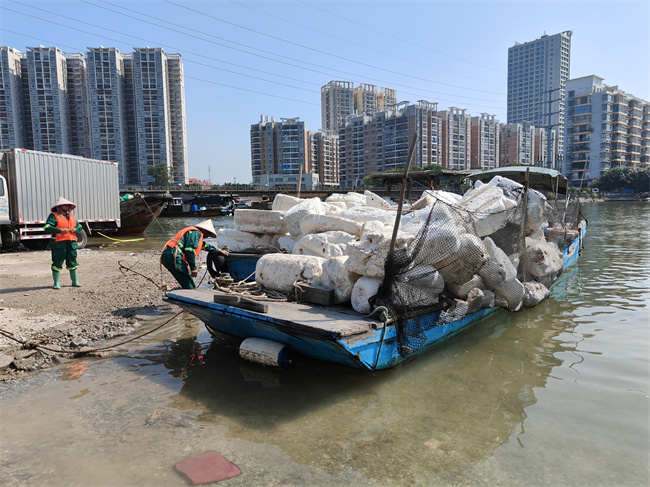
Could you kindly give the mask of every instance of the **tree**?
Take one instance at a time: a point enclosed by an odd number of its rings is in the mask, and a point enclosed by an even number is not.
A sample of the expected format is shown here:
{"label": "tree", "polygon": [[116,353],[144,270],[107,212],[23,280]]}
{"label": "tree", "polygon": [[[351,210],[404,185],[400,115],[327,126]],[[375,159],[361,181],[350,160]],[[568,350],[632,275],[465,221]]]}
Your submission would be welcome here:
{"label": "tree", "polygon": [[167,187],[173,180],[172,176],[169,171],[166,163],[162,163],[154,165],[148,166],[147,171],[148,175],[152,177],[154,180],[152,183],[153,186],[163,187]]}
{"label": "tree", "polygon": [[597,187],[601,190],[606,191],[613,191],[630,189],[636,192],[646,192],[650,191],[650,168],[646,167],[641,168],[619,167],[615,167],[604,173],[596,180],[592,184],[593,187]]}

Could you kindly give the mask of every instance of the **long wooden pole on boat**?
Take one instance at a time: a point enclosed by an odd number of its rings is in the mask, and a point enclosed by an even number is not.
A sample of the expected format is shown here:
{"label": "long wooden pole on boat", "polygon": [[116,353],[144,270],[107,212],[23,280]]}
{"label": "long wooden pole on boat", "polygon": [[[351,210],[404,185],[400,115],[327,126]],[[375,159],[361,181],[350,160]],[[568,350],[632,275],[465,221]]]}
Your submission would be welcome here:
{"label": "long wooden pole on boat", "polygon": [[404,199],[404,196],[407,182],[409,169],[414,152],[416,144],[419,135],[416,133],[410,147],[401,183],[400,195],[396,217],[391,241],[389,250],[389,254],[393,253],[398,231],[400,222]]}

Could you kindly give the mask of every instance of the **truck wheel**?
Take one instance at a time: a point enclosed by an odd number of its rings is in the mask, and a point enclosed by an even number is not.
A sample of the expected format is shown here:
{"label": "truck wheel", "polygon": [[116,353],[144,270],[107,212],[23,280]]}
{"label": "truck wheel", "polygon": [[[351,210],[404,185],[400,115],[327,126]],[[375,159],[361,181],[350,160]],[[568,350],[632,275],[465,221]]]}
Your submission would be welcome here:
{"label": "truck wheel", "polygon": [[50,239],[35,239],[31,240],[26,240],[21,242],[27,249],[36,251],[40,251],[48,249],[50,241]]}
{"label": "truck wheel", "polygon": [[81,232],[77,233],[77,241],[78,249],[84,249],[87,244],[87,235],[85,231],[81,229]]}

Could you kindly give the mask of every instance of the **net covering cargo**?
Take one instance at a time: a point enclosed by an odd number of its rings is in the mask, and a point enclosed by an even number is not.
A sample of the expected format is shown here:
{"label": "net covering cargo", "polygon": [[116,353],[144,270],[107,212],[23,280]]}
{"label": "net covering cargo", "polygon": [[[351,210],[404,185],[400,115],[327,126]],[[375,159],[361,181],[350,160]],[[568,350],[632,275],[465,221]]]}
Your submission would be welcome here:
{"label": "net covering cargo", "polygon": [[[402,227],[418,223],[419,230],[409,246],[397,249],[387,257],[384,276],[373,304],[386,306],[396,323],[400,355],[405,356],[416,351],[426,343],[425,332],[436,326],[461,318],[467,313],[494,306],[517,310],[523,306],[526,281],[538,281],[537,277],[527,272],[531,265],[526,243],[552,256],[545,261],[552,262],[561,252],[554,239],[549,242],[543,236],[549,220],[561,225],[565,218],[566,209],[550,206],[543,195],[532,190],[526,191],[523,186],[497,180],[486,184],[478,184],[458,201],[436,197],[435,193],[427,195],[429,206],[404,214]],[[561,266],[547,271],[554,280],[561,272]],[[538,280],[550,286],[548,278]]]}

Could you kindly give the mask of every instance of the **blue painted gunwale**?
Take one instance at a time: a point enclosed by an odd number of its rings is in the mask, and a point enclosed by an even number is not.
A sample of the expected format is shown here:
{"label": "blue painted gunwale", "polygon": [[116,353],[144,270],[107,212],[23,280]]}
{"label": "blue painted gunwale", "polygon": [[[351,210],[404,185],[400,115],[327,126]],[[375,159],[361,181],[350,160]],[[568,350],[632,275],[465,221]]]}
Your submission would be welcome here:
{"label": "blue painted gunwale", "polygon": [[[348,336],[341,336],[334,333],[312,333],[296,326],[292,327],[290,322],[273,318],[267,315],[227,305],[206,301],[197,295],[197,299],[179,295],[173,291],[167,293],[167,299],[200,319],[210,331],[244,339],[250,337],[263,338],[285,344],[298,353],[318,360],[343,366],[369,371],[393,368],[409,361],[429,351],[499,312],[506,312],[503,308],[496,307],[481,310],[465,316],[459,320],[433,327],[425,332],[426,342],[422,347],[404,358],[399,354],[395,326],[391,324],[387,326]],[[587,223],[582,221],[578,236],[564,252],[564,269],[573,264],[578,258],[585,234]]]}

